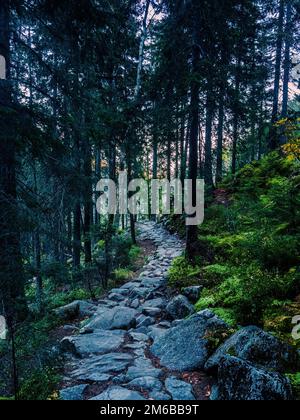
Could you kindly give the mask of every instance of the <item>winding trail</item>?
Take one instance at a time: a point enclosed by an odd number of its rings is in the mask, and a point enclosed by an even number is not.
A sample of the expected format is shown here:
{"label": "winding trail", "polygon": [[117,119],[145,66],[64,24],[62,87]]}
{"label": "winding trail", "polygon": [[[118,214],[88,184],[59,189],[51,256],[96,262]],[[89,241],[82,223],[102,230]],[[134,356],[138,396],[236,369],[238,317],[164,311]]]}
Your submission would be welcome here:
{"label": "winding trail", "polygon": [[167,273],[173,259],[181,255],[184,250],[184,243],[175,235],[171,235],[162,227],[152,222],[148,222],[138,225],[139,241],[152,241],[157,249],[148,259],[139,277],[117,289],[113,289],[108,296],[96,305],[85,302],[80,302],[80,310],[83,315],[91,315],[84,328],[75,335],[63,339],[62,346],[67,356],[67,364],[61,398],[67,400],[89,399],[102,400],[202,400],[209,398],[210,388],[210,380],[204,373],[198,372],[180,373],[171,371],[163,367],[150,353],[150,347],[155,338],[163,334],[175,324],[166,318],[165,308],[173,293],[167,286]]}

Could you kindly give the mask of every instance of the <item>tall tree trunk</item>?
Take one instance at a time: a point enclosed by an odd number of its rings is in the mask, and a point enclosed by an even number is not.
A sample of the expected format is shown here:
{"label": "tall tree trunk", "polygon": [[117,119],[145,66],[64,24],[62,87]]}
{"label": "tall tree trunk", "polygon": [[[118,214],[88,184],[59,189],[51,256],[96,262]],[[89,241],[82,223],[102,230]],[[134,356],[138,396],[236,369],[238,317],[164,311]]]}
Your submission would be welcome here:
{"label": "tall tree trunk", "polygon": [[91,263],[92,259],[91,231],[92,219],[92,196],[93,192],[92,183],[91,152],[91,148],[88,140],[86,140],[85,145],[86,149],[84,167],[85,178],[86,186],[84,208],[84,233],[85,237],[84,240],[85,262],[87,264]]}
{"label": "tall tree trunk", "polygon": [[135,88],[135,99],[137,100],[139,96],[141,87],[141,81],[143,66],[144,54],[145,42],[147,38],[147,24],[149,12],[150,4],[150,0],[146,0],[146,6],[143,21],[142,32],[140,41],[139,54],[139,59],[137,71],[136,85]]}
{"label": "tall tree trunk", "polygon": [[74,209],[73,218],[73,266],[75,269],[80,267],[81,259],[81,205],[79,200],[78,199]]}
{"label": "tall tree trunk", "polygon": [[[275,74],[274,85],[273,104],[272,119],[272,123],[276,123],[275,122],[278,116],[279,104],[279,94],[280,88],[281,68],[282,59],[283,37],[284,26],[285,4],[285,0],[280,0],[279,5],[279,12],[278,27],[276,47],[276,53]],[[277,147],[273,143],[272,147],[273,148]]]}
{"label": "tall tree trunk", "polygon": [[1,0],[0,5],[0,54],[5,58],[6,66],[6,79],[0,80],[0,170],[1,174],[0,181],[0,236],[1,240],[0,249],[0,303],[4,310],[8,325],[12,330],[15,319],[21,317],[26,310],[22,264],[20,249],[18,214],[16,196],[16,150],[15,141],[16,137],[15,128],[17,124],[16,117],[12,109],[12,95],[10,77],[10,4],[9,0]]}
{"label": "tall tree trunk", "polygon": [[224,118],[225,112],[224,108],[225,96],[225,90],[222,86],[220,93],[219,109],[218,118],[217,142],[217,157],[216,178],[216,183],[218,183],[222,181],[223,173],[223,140],[224,122]]}
{"label": "tall tree trunk", "polygon": [[212,160],[212,129],[214,113],[214,105],[212,97],[212,93],[210,89],[207,94],[206,113],[206,125],[205,148],[205,157],[204,172],[204,176],[205,182],[207,186],[213,186]]}
{"label": "tall tree trunk", "polygon": [[[109,278],[111,273],[112,261],[112,238],[114,233],[114,229],[115,215],[109,213],[108,218],[105,239],[105,282],[104,287],[107,288]],[[116,146],[112,140],[110,145],[109,152],[109,179],[115,181],[116,179]]]}
{"label": "tall tree trunk", "polygon": [[181,158],[180,171],[180,177],[182,185],[183,185],[186,173],[186,164],[185,145],[185,127],[186,119],[184,113],[181,118],[180,140],[180,154]]}
{"label": "tall tree trunk", "polygon": [[172,142],[171,133],[168,134],[167,147],[167,178],[170,182],[171,180],[171,174],[172,156]]}
{"label": "tall tree trunk", "polygon": [[237,151],[239,132],[240,107],[240,72],[241,60],[238,56],[237,63],[235,79],[234,109],[233,126],[233,134],[232,157],[232,174],[235,174],[237,169]]}
{"label": "tall tree trunk", "polygon": [[[41,247],[39,219],[37,215],[37,226],[34,233],[34,245],[35,263],[35,267],[36,289],[36,300],[37,306],[39,313],[42,313],[44,308],[43,301],[44,301],[43,296],[43,283],[41,273]],[[35,161],[34,164],[33,170],[34,174],[34,190],[37,197],[38,194],[37,177]]]}
{"label": "tall tree trunk", "polygon": [[269,139],[268,141],[270,150],[275,150],[278,145],[278,137],[276,128],[274,125],[278,118],[279,112],[279,98],[280,90],[281,68],[282,60],[283,38],[284,27],[285,7],[285,0],[279,0],[279,13],[277,34],[276,49],[275,75],[274,80],[273,106],[272,113],[272,124],[269,135]]}
{"label": "tall tree trunk", "polygon": [[[198,13],[195,10],[193,26],[193,46],[192,69],[193,75],[191,85],[191,125],[189,143],[189,177],[192,181],[193,185],[193,192],[192,197],[193,205],[196,205],[196,187],[198,171],[198,149],[199,127],[199,106],[200,84],[198,80],[198,76],[200,68],[201,55],[200,48],[200,38]],[[193,260],[197,252],[198,230],[198,226],[187,226],[186,239],[186,251],[187,257],[191,260]]]}
{"label": "tall tree trunk", "polygon": [[287,3],[286,26],[285,31],[285,52],[284,67],[283,90],[282,114],[283,119],[288,116],[288,112],[289,90],[290,75],[291,65],[291,55],[292,35],[293,31],[292,26],[292,1],[288,0]]}

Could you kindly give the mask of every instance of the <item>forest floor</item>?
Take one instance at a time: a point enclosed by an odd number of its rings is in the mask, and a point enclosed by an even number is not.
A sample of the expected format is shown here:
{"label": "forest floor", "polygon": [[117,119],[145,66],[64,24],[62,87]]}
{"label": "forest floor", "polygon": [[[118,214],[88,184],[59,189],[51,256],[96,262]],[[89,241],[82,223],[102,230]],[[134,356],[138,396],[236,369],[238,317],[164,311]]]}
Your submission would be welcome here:
{"label": "forest floor", "polygon": [[168,303],[177,292],[169,288],[167,282],[167,273],[173,259],[181,255],[184,249],[184,244],[177,235],[172,235],[163,228],[150,221],[139,225],[139,244],[143,250],[140,263],[144,262],[143,267],[137,271],[131,281],[112,291],[102,300],[92,304],[89,309],[92,315],[80,329],[75,326],[65,326],[65,337],[62,341],[62,347],[66,352],[66,366],[60,393],[62,399],[130,400],[148,399],[153,400],[174,400],[178,399],[195,400],[209,400],[213,380],[202,372],[178,372],[164,368],[156,357],[152,356],[150,349],[154,339],[161,336],[174,325],[167,317],[165,310]]}

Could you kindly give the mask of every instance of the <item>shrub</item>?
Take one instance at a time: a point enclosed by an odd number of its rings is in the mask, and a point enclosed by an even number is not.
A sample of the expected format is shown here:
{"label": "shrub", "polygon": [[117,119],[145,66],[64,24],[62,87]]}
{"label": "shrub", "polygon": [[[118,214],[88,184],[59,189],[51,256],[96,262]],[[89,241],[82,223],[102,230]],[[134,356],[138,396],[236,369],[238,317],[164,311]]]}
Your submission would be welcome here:
{"label": "shrub", "polygon": [[300,372],[295,373],[297,374],[288,374],[287,376],[291,383],[293,391],[294,396],[298,401],[300,398]]}
{"label": "shrub", "polygon": [[48,368],[34,370],[31,374],[26,380],[21,383],[21,385],[18,396],[20,400],[46,400],[51,399],[57,390],[60,378],[57,373],[55,369],[50,368],[46,367]]}
{"label": "shrub", "polygon": [[189,263],[185,257],[177,257],[173,262],[169,270],[168,277],[170,286],[182,287],[199,284],[199,279],[201,271],[200,267],[197,265],[194,266]]}
{"label": "shrub", "polygon": [[133,273],[128,269],[124,268],[119,268],[121,269],[116,269],[113,274],[114,274],[114,278],[116,281],[117,282],[124,282],[132,278],[133,277]]}

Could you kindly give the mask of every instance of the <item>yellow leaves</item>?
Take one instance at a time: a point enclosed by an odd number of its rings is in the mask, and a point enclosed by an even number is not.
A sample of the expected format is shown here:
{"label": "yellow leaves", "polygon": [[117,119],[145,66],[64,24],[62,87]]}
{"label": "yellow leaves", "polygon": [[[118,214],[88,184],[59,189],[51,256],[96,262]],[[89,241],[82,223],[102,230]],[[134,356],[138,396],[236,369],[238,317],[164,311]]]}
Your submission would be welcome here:
{"label": "yellow leaves", "polygon": [[300,140],[299,138],[288,143],[283,146],[282,147],[283,152],[286,154],[287,158],[289,161],[300,160]]}

